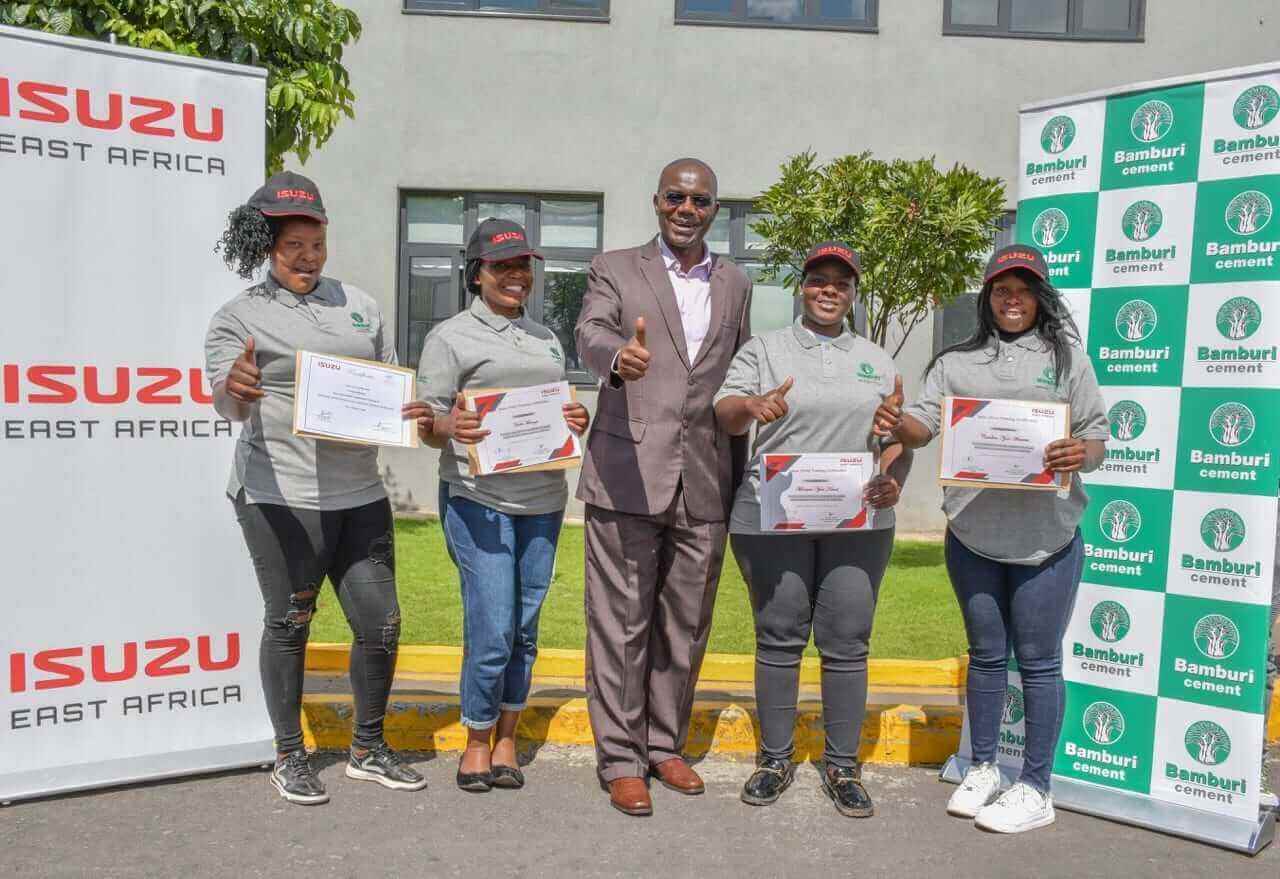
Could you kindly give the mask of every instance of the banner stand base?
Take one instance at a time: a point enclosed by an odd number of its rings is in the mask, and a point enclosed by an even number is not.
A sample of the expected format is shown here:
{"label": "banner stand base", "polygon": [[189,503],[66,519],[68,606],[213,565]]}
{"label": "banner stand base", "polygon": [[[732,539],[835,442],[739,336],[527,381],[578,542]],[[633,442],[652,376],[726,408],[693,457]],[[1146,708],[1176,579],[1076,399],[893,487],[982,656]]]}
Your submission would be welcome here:
{"label": "banner stand base", "polygon": [[0,804],[6,805],[14,801],[51,796],[98,788],[147,782],[267,764],[274,762],[275,750],[271,739],[263,741],[115,760],[55,767],[47,769],[5,774],[0,775]]}
{"label": "banner stand base", "polygon": [[[1253,822],[1189,808],[1141,796],[1055,776],[1052,793],[1054,806],[1068,810],[1186,838],[1254,856],[1274,840],[1276,827],[1276,812],[1268,810]],[[973,761],[954,754],[947,761],[940,773],[940,780],[958,784]]]}

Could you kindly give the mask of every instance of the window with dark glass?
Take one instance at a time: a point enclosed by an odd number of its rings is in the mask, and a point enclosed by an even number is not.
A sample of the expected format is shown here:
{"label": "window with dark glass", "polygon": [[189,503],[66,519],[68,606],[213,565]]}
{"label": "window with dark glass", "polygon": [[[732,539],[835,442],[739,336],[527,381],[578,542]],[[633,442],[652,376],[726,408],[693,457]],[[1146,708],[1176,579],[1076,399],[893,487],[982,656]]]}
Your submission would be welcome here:
{"label": "window with dark glass", "polygon": [[403,0],[403,9],[407,12],[457,14],[535,16],[592,20],[607,20],[609,15],[609,0]]}
{"label": "window with dark glass", "polygon": [[676,24],[718,24],[722,25],[875,31],[877,24],[878,0],[676,0],[675,18]]}
{"label": "window with dark glass", "polygon": [[1144,37],[1145,0],[944,0],[944,34],[1034,38],[1094,40],[1139,41]]}
{"label": "window with dark glass", "polygon": [[[934,327],[933,350],[935,354],[945,348],[970,338],[977,327],[977,300],[979,290],[960,295],[945,307],[934,310]],[[997,222],[992,237],[991,247],[982,257],[983,267],[996,249],[1015,243],[1016,211],[1006,211]]]}
{"label": "window with dark glass", "polygon": [[545,261],[535,261],[534,289],[525,306],[532,318],[555,332],[565,352],[570,380],[581,384],[594,381],[578,356],[573,333],[585,292],[588,262],[602,247],[602,199],[598,196],[574,194],[508,194],[469,192],[401,192],[400,247],[397,345],[401,362],[415,368],[427,333],[436,325],[467,308],[470,299],[463,282],[465,243],[478,224],[488,218],[508,219],[521,224]]}

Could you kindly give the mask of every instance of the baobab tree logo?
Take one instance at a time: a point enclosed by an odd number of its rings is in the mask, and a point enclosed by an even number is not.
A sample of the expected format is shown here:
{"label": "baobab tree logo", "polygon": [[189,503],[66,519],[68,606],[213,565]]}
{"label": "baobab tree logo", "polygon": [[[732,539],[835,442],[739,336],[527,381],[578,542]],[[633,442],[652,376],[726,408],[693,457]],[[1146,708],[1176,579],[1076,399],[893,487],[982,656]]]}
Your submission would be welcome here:
{"label": "baobab tree logo", "polygon": [[1114,500],[1104,506],[1100,515],[1099,522],[1105,536],[1112,542],[1123,543],[1132,539],[1140,532],[1142,525],[1142,517],[1136,506],[1125,500]]}
{"label": "baobab tree logo", "polygon": [[1121,739],[1125,731],[1125,718],[1118,708],[1109,702],[1099,701],[1087,706],[1083,716],[1083,724],[1086,734],[1096,743],[1102,745],[1113,745]]}
{"label": "baobab tree logo", "polygon": [[1259,328],[1262,318],[1261,309],[1257,302],[1247,297],[1239,296],[1227,300],[1219,309],[1216,316],[1216,324],[1219,331],[1225,338],[1236,341],[1248,338]]}
{"label": "baobab tree logo", "polygon": [[1111,436],[1114,440],[1125,442],[1138,438],[1144,432],[1147,422],[1147,416],[1144,408],[1136,402],[1131,400],[1124,400],[1117,403],[1109,410],[1108,415]]}
{"label": "baobab tree logo", "polygon": [[1068,116],[1061,115],[1051,118],[1043,127],[1040,140],[1042,147],[1047,153],[1054,154],[1062,153],[1071,145],[1076,135],[1076,126],[1073,120]]}
{"label": "baobab tree logo", "polygon": [[1218,660],[1230,658],[1240,646],[1240,633],[1234,622],[1227,617],[1219,614],[1210,614],[1203,617],[1197,622],[1193,632],[1194,643],[1201,654],[1208,658]]}
{"label": "baobab tree logo", "polygon": [[1144,143],[1156,142],[1166,136],[1173,124],[1174,118],[1172,107],[1162,100],[1151,100],[1144,103],[1136,110],[1131,118],[1131,132],[1134,138]]}
{"label": "baobab tree logo", "polygon": [[1234,511],[1226,508],[1219,508],[1211,511],[1203,517],[1200,529],[1201,537],[1207,547],[1216,552],[1229,552],[1237,549],[1246,537],[1246,526],[1242,517]]}
{"label": "baobab tree logo", "polygon": [[1231,742],[1228,734],[1223,727],[1211,721],[1203,720],[1192,723],[1187,729],[1184,738],[1184,744],[1189,755],[1199,763],[1211,766],[1220,764],[1229,757],[1231,750]]}
{"label": "baobab tree logo", "polygon": [[1141,200],[1134,203],[1127,208],[1122,217],[1122,228],[1125,235],[1131,240],[1137,242],[1147,241],[1161,230],[1163,219],[1162,209],[1154,202],[1147,200]]}
{"label": "baobab tree logo", "polygon": [[1127,301],[1116,313],[1115,327],[1117,332],[1125,341],[1138,342],[1147,339],[1154,331],[1157,325],[1158,317],[1156,310],[1149,302],[1139,299]]}
{"label": "baobab tree logo", "polygon": [[1062,210],[1055,208],[1049,208],[1039,214],[1033,223],[1032,232],[1034,241],[1042,248],[1052,248],[1064,239],[1070,229],[1070,224],[1066,214]]}
{"label": "baobab tree logo", "polygon": [[1129,633],[1131,622],[1130,617],[1125,607],[1117,602],[1108,600],[1097,603],[1090,616],[1090,626],[1096,637],[1107,643],[1115,643],[1123,639]]}
{"label": "baobab tree logo", "polygon": [[1021,690],[1013,685],[1007,685],[1001,724],[1010,725],[1020,722],[1025,717],[1025,707],[1024,698]]}
{"label": "baobab tree logo", "polygon": [[1209,429],[1214,439],[1221,445],[1228,447],[1235,447],[1243,444],[1251,438],[1256,428],[1256,420],[1250,409],[1242,403],[1228,402],[1216,407],[1210,416]]}
{"label": "baobab tree logo", "polygon": [[1248,190],[1237,195],[1228,204],[1224,218],[1227,225],[1237,235],[1254,235],[1267,226],[1272,216],[1272,202],[1266,194],[1256,190]]}
{"label": "baobab tree logo", "polygon": [[1258,84],[1247,89],[1238,97],[1233,107],[1233,115],[1237,124],[1248,130],[1255,130],[1266,125],[1280,112],[1280,93],[1268,85]]}

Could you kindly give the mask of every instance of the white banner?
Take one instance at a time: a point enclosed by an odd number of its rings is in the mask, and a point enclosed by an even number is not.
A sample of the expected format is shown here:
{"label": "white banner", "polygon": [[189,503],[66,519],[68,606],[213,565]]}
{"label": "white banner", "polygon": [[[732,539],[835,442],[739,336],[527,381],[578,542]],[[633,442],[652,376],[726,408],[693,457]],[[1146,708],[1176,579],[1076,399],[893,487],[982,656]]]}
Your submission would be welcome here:
{"label": "white banner", "polygon": [[0,237],[4,250],[0,289],[7,314],[0,324],[0,414],[6,496],[2,517],[6,611],[1,617],[0,800],[270,760],[271,733],[257,678],[262,601],[232,511],[223,491],[234,445],[232,425],[215,415],[202,374],[203,338],[210,315],[241,286],[212,251],[228,212],[262,182],[264,149],[264,72],[0,27]]}

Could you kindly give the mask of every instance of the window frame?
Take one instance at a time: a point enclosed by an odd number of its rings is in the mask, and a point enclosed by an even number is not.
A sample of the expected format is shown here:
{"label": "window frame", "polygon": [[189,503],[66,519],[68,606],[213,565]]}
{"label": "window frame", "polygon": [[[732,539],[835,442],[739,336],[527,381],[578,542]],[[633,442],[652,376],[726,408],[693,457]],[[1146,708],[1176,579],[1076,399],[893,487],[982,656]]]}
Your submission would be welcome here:
{"label": "window frame", "polygon": [[[397,192],[398,212],[398,245],[396,305],[396,346],[401,363],[409,364],[412,359],[408,350],[411,318],[410,303],[410,274],[414,258],[455,259],[460,267],[455,315],[470,306],[472,297],[465,288],[463,274],[465,270],[465,245],[413,242],[408,241],[408,201],[415,197],[463,197],[463,240],[467,241],[478,224],[479,203],[522,204],[525,210],[525,230],[535,249],[547,260],[573,261],[587,264],[603,250],[604,228],[604,194],[598,193],[546,191],[532,192],[504,192],[500,190],[477,190],[400,187]],[[595,204],[598,214],[595,248],[541,246],[543,201],[563,201]],[[545,291],[545,263],[534,260],[534,291],[526,304],[529,315],[536,322],[543,323]],[[567,368],[567,380],[574,385],[594,385],[597,379],[586,369]]]}
{"label": "window frame", "polygon": [[538,0],[538,9],[504,10],[487,10],[478,8],[484,0],[402,0],[402,14],[436,15],[470,17],[531,19],[561,21],[609,23],[611,0],[599,0],[600,11],[577,10],[559,5],[556,0]]}
{"label": "window frame", "polygon": [[859,22],[843,23],[822,17],[818,12],[820,0],[805,0],[806,13],[802,19],[794,22],[783,22],[752,20],[746,19],[746,0],[733,0],[733,10],[729,13],[687,12],[687,0],[675,0],[674,24],[681,25],[814,30],[859,33],[878,33],[878,12],[879,0],[867,0],[866,18]]}
{"label": "window frame", "polygon": [[1067,33],[1055,33],[1011,30],[1011,12],[1013,0],[998,0],[998,22],[996,26],[966,25],[952,24],[951,20],[953,0],[944,0],[942,31],[943,36],[971,36],[1039,40],[1053,40],[1083,42],[1145,42],[1145,0],[1130,0],[1130,27],[1122,31],[1087,31],[1082,29],[1083,11],[1083,0],[1067,0]]}

